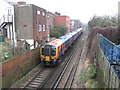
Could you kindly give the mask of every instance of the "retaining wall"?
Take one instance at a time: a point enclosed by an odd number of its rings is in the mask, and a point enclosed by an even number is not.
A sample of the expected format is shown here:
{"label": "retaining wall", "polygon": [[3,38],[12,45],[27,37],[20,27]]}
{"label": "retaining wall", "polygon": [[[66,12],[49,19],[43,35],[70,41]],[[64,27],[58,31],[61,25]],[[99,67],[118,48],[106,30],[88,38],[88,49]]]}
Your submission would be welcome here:
{"label": "retaining wall", "polygon": [[10,87],[20,79],[32,69],[40,63],[40,47],[37,48],[32,50],[18,56],[14,58],[9,60],[2,63],[2,88],[8,88]]}
{"label": "retaining wall", "polygon": [[100,48],[99,49],[97,55],[97,61],[99,70],[98,68],[98,75],[99,73],[101,78],[99,79],[103,82],[104,82],[106,88],[120,88],[120,81],[118,77],[115,72],[114,68],[111,66],[110,67],[110,62],[109,62],[104,54]]}

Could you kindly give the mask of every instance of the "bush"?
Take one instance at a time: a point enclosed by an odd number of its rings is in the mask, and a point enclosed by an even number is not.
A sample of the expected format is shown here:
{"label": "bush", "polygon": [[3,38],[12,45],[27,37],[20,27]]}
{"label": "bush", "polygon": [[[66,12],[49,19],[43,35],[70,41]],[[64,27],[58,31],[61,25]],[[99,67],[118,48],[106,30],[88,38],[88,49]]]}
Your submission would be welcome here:
{"label": "bush", "polygon": [[88,73],[88,77],[91,79],[95,79],[96,77],[96,70],[93,64],[89,64],[88,67],[89,68]]}
{"label": "bush", "polygon": [[77,81],[83,83],[88,79],[95,79],[96,78],[96,74],[97,74],[95,66],[93,64],[89,64],[88,67],[88,69],[83,69],[80,74],[77,78]]}
{"label": "bush", "polygon": [[106,16],[101,16],[103,17],[98,16],[94,16],[88,23],[89,27],[92,27],[90,28],[97,26],[102,27],[113,26],[117,26],[118,24],[118,22],[117,15],[112,17]]}
{"label": "bush", "polygon": [[50,32],[50,36],[53,37],[59,37],[64,35],[65,33],[66,35],[67,29],[68,28],[63,25],[58,25],[54,28],[51,28]]}

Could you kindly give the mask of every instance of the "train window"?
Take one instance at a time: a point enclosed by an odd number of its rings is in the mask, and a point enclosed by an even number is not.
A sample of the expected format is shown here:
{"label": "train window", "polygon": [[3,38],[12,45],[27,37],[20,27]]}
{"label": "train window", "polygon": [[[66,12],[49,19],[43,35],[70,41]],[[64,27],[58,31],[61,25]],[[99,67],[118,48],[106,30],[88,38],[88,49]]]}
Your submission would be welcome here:
{"label": "train window", "polygon": [[52,48],[52,54],[51,52],[52,56],[55,56],[56,52],[55,48]]}
{"label": "train window", "polygon": [[44,55],[44,48],[42,48],[42,55]]}

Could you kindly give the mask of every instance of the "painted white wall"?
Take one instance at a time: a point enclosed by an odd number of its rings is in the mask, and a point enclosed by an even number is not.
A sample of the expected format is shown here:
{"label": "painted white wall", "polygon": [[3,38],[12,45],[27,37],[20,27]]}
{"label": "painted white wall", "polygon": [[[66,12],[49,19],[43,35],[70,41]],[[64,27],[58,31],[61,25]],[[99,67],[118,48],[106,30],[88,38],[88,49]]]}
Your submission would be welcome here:
{"label": "painted white wall", "polygon": [[50,40],[50,35],[48,33],[47,38],[48,43]]}
{"label": "painted white wall", "polygon": [[[32,39],[25,39],[28,44],[30,44],[31,48],[30,46],[30,50],[33,49],[34,49],[34,40]],[[24,39],[21,39],[21,41],[24,41]]]}
{"label": "painted white wall", "polygon": [[[13,6],[9,4],[2,0],[0,0],[1,5],[0,6],[1,7],[0,10],[1,11],[2,11],[0,14],[0,20],[4,15],[8,15],[8,9],[12,9],[13,7]],[[13,10],[11,10],[11,15],[13,15]]]}
{"label": "painted white wall", "polygon": [[[8,33],[7,33],[7,36],[8,38],[11,39],[11,44],[13,44],[13,41],[14,41],[14,47],[16,47],[17,46],[16,33],[15,33],[14,6],[11,5],[4,1],[3,0],[0,0],[0,3],[3,3],[0,5],[1,6],[0,11],[3,11],[0,13],[0,26],[3,22],[13,22],[13,26],[12,25],[10,25],[10,30],[9,30],[9,25],[6,26],[7,30]],[[14,37],[14,40],[13,40]],[[12,27],[14,27],[12,28]],[[10,38],[10,37],[12,37]],[[2,10],[1,10],[2,9]],[[11,33],[10,32],[11,32]]]}

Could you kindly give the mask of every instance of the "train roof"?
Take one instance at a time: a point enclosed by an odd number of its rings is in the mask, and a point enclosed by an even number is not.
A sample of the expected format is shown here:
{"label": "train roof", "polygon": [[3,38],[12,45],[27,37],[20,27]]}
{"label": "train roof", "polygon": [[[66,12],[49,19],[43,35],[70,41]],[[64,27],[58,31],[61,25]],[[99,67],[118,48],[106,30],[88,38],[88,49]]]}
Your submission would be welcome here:
{"label": "train roof", "polygon": [[53,45],[58,46],[62,44],[66,41],[73,36],[82,29],[80,28],[81,29],[77,29],[72,32],[66,34],[48,43],[49,45]]}
{"label": "train roof", "polygon": [[50,45],[58,46],[62,44],[64,42],[60,41],[62,40],[56,39],[48,43]]}

